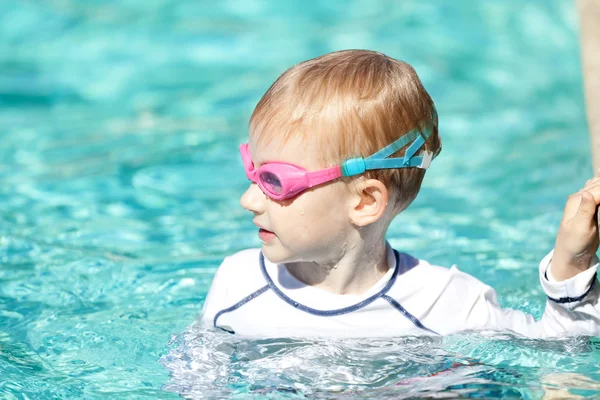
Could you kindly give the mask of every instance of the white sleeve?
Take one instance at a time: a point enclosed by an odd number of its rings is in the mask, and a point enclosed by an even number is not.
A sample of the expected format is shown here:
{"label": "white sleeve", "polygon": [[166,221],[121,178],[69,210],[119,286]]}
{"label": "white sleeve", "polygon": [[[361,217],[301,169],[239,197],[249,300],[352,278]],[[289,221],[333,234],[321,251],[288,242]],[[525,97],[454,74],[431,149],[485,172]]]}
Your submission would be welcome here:
{"label": "white sleeve", "polygon": [[551,282],[547,277],[548,268],[551,258],[551,253],[542,260],[540,267],[540,279],[542,286],[548,297],[544,313],[539,321],[529,314],[516,310],[501,308],[497,301],[496,293],[491,287],[482,284],[473,300],[467,321],[468,329],[483,329],[509,331],[520,335],[539,338],[575,335],[600,335],[600,309],[599,304],[600,290],[595,283],[598,264],[598,258],[593,259],[593,265],[587,270],[568,280],[561,282]]}
{"label": "white sleeve", "polygon": [[229,261],[229,257],[226,257],[217,270],[206,298],[204,302],[202,310],[200,314],[200,325],[209,328],[214,328],[214,320],[218,312],[226,308],[228,303],[228,279],[226,279],[227,271],[226,271]]}
{"label": "white sleeve", "polygon": [[566,334],[600,335],[600,290],[598,286],[596,277],[599,264],[598,257],[594,255],[588,269],[567,280],[557,282],[552,276],[550,266],[553,250],[541,261],[539,271],[541,285],[548,298],[545,313],[552,317]]}

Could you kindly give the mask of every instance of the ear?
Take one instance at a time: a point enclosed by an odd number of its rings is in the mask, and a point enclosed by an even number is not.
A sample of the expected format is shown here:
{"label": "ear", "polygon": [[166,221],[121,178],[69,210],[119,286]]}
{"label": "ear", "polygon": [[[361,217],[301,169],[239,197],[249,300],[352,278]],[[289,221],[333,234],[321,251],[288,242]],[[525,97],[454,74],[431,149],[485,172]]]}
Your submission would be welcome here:
{"label": "ear", "polygon": [[365,179],[356,181],[354,201],[350,210],[350,219],[353,224],[357,226],[365,226],[373,223],[379,220],[385,214],[389,199],[389,194],[387,188],[381,181],[374,179]]}

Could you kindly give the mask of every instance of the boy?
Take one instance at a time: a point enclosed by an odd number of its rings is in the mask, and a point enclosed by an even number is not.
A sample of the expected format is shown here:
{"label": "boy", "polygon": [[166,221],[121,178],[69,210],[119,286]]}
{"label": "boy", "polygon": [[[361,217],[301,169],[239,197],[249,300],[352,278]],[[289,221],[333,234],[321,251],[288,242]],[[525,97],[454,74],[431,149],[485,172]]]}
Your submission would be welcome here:
{"label": "boy", "polygon": [[494,290],[458,269],[438,267],[391,248],[384,238],[391,221],[414,201],[429,163],[441,150],[435,106],[411,66],[373,51],[354,50],[331,53],[299,64],[286,71],[261,98],[250,120],[249,142],[240,148],[246,174],[252,183],[241,199],[241,205],[252,213],[263,246],[259,249],[245,250],[226,258],[218,270],[202,310],[201,324],[241,335],[265,337],[298,336],[343,336],[366,337],[414,334],[442,335],[464,330],[500,330],[533,337],[599,333],[598,289],[594,284],[598,261],[595,254],[599,241],[593,213],[600,202],[600,180],[589,181],[585,188],[568,199],[554,251],[540,263],[540,281],[549,298],[544,315],[538,323],[526,313],[499,308]]}

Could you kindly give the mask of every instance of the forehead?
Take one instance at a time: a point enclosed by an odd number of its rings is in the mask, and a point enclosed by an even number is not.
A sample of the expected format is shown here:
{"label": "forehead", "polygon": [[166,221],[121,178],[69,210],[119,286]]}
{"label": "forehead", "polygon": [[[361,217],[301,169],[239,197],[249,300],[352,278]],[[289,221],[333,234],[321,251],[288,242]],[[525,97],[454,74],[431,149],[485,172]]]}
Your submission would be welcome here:
{"label": "forehead", "polygon": [[327,167],[321,162],[319,162],[320,149],[315,140],[295,136],[285,141],[275,138],[271,138],[268,140],[258,140],[254,137],[250,137],[249,142],[249,151],[253,162],[256,167],[269,162],[284,162],[300,166],[309,170],[314,169],[323,168]]}

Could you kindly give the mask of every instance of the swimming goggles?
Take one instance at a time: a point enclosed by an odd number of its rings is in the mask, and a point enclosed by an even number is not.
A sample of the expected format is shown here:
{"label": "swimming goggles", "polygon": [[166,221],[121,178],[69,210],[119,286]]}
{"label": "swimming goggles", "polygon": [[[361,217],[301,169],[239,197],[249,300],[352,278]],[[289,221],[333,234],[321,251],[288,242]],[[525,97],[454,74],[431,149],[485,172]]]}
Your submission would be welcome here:
{"label": "swimming goggles", "polygon": [[[417,156],[414,155],[425,142],[430,135],[430,130],[422,133],[418,130],[414,129],[379,151],[366,158],[360,157],[349,159],[337,166],[317,171],[309,171],[299,166],[282,162],[268,162],[255,169],[249,152],[247,143],[240,145],[240,151],[246,175],[249,180],[257,184],[264,193],[271,198],[278,201],[295,197],[304,191],[315,186],[343,177],[358,175],[368,170],[399,168],[408,168],[412,167],[426,169],[430,166],[431,161],[439,152],[434,153],[426,151]],[[406,145],[412,141],[411,145],[406,149],[404,157],[392,158],[387,158]]]}

